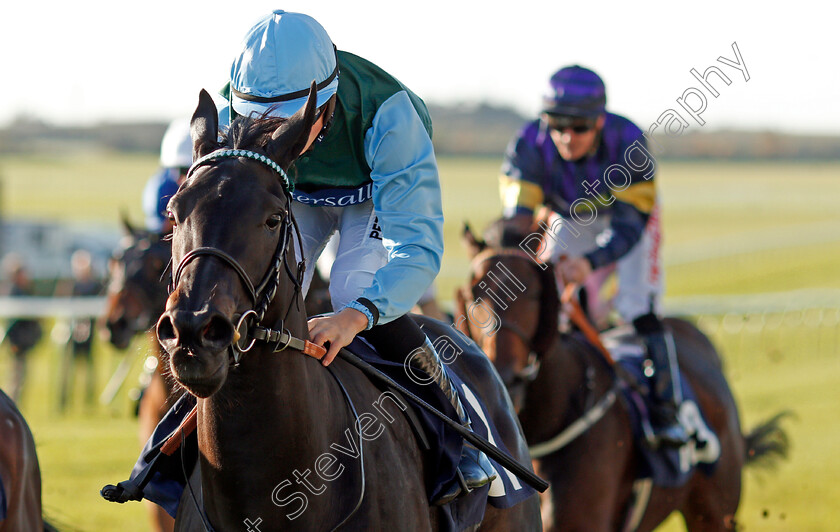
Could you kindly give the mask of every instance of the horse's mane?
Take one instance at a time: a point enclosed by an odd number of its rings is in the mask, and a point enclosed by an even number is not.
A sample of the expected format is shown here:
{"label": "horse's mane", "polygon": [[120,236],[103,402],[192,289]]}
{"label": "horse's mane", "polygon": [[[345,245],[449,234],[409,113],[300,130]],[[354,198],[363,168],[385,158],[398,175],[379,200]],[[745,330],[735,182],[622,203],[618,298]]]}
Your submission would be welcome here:
{"label": "horse's mane", "polygon": [[284,123],[289,119],[285,118],[268,116],[267,112],[259,116],[237,116],[232,122],[227,130],[220,133],[219,148],[243,149],[264,148],[271,139],[271,135]]}
{"label": "horse's mane", "polygon": [[[561,303],[554,275],[554,267],[550,263],[547,268],[534,267],[542,287],[540,302],[540,310],[537,328],[534,338],[534,351],[539,352],[545,352],[550,348],[554,340],[558,335],[558,319]],[[529,235],[527,229],[509,219],[499,218],[490,223],[483,233],[484,245],[488,248],[499,250],[511,249],[520,250],[520,245]]]}
{"label": "horse's mane", "polygon": [[494,248],[518,248],[519,244],[528,236],[528,232],[518,225],[514,223],[509,219],[499,218],[490,223],[484,231],[482,236],[487,246]]}

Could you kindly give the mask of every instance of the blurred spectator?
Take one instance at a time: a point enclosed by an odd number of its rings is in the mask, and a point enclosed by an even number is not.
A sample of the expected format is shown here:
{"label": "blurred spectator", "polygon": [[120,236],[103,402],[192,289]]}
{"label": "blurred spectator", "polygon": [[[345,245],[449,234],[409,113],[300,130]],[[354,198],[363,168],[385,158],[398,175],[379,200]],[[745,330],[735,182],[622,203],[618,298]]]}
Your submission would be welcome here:
{"label": "blurred spectator", "polygon": [[[72,319],[69,326],[69,338],[64,351],[60,377],[61,381],[60,388],[59,408],[61,412],[65,411],[73,394],[74,382],[78,364],[83,364],[85,368],[85,401],[88,407],[94,406],[95,390],[95,371],[92,356],[92,349],[95,327],[95,317],[84,317]],[[100,295],[103,290],[103,283],[94,276],[91,255],[87,250],[78,250],[71,256],[71,263],[73,275],[72,287],[68,290],[73,297],[87,297]]]}
{"label": "blurred spectator", "polygon": [[[36,319],[22,318],[13,318],[8,321],[3,341],[7,343],[13,356],[13,366],[9,388],[9,396],[18,404],[23,391],[26,372],[26,359],[28,354],[41,338],[42,330],[40,323]],[[8,254],[3,261],[3,270],[10,281],[10,289],[7,295],[15,297],[32,295],[31,283],[25,267],[21,259],[15,254]]]}

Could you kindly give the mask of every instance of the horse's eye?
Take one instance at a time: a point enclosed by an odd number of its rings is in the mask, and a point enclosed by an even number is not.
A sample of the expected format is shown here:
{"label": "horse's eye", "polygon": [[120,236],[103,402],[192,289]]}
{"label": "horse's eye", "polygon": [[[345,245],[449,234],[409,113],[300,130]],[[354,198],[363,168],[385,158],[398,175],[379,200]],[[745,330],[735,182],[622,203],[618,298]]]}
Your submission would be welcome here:
{"label": "horse's eye", "polygon": [[167,211],[166,216],[167,216],[167,220],[171,223],[173,227],[177,225],[176,217],[172,211]]}
{"label": "horse's eye", "polygon": [[278,228],[282,220],[281,214],[274,214],[267,219],[266,223],[266,227],[270,230],[274,230]]}

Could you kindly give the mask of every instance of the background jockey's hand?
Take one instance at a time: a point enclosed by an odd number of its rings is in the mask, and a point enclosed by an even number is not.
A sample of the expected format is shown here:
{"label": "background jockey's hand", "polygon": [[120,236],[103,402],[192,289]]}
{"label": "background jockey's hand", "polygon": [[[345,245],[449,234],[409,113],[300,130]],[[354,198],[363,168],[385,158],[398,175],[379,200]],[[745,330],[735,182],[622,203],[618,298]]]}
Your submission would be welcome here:
{"label": "background jockey's hand", "polygon": [[321,361],[324,366],[328,366],[337,355],[340,349],[350,344],[357,334],[365,330],[368,324],[368,319],[366,315],[352,308],[344,308],[339,312],[330,316],[313,318],[308,321],[308,325],[311,342],[323,347],[326,342],[330,343],[328,351]]}
{"label": "background jockey's hand", "polygon": [[592,272],[592,268],[590,262],[585,257],[564,258],[559,260],[556,266],[562,277],[564,283],[575,283],[579,284],[583,283]]}

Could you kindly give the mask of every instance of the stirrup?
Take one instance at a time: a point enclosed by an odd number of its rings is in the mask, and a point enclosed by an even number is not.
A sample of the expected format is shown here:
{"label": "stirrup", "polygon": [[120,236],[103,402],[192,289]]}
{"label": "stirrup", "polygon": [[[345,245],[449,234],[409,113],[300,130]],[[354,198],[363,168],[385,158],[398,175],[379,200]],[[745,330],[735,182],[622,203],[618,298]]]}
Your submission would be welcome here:
{"label": "stirrup", "polygon": [[654,442],[657,448],[680,448],[688,443],[692,438],[681,424],[677,424],[664,427],[654,427]]}
{"label": "stirrup", "polygon": [[484,453],[465,441],[460,461],[456,470],[455,480],[444,494],[431,503],[436,506],[445,505],[459,497],[469,494],[474,490],[494,481],[497,477],[495,470]]}
{"label": "stirrup", "polygon": [[657,408],[663,409],[667,409],[667,414],[662,411],[652,413],[651,420],[653,433],[652,438],[649,442],[653,448],[679,448],[687,444],[691,439],[691,435],[679,419],[675,412],[671,410],[670,406],[665,406],[661,405]]}

